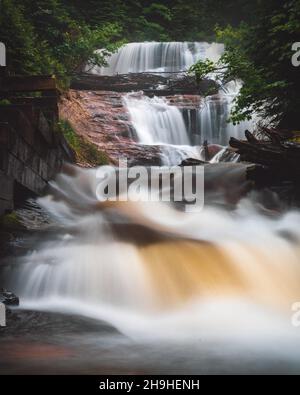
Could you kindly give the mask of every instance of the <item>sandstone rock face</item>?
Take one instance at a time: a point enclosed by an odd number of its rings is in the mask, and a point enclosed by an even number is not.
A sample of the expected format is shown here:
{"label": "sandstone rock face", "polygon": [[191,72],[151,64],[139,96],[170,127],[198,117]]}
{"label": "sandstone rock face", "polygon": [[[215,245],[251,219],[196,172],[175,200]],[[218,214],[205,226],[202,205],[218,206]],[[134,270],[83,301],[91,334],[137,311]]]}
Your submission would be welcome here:
{"label": "sandstone rock face", "polygon": [[[60,105],[60,117],[69,121],[77,133],[87,139],[108,155],[112,164],[117,164],[119,158],[128,160],[129,165],[160,165],[162,149],[159,145],[152,146],[139,144],[135,141],[136,137],[130,121],[130,117],[123,103],[123,98],[127,93],[107,91],[83,91],[70,90],[67,96],[62,99]],[[167,102],[171,105],[175,105],[184,110],[191,110],[199,107],[201,100],[200,95],[175,95],[166,97]],[[137,92],[137,96],[144,94],[141,92]]]}

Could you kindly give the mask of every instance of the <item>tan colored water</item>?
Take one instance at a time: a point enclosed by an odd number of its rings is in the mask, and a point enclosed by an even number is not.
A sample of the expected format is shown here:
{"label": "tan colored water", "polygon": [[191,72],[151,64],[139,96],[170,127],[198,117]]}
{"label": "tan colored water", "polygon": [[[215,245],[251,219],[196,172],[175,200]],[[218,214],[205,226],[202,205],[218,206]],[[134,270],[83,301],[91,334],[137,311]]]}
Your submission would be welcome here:
{"label": "tan colored water", "polygon": [[[300,215],[296,210],[278,214],[266,209],[251,196],[240,200],[235,209],[219,208],[211,204],[216,195],[208,193],[209,203],[202,211],[191,213],[180,212],[168,205],[159,203],[122,202],[99,203],[95,195],[96,185],[95,170],[78,170],[72,176],[60,176],[53,185],[53,196],[44,197],[40,202],[57,223],[57,234],[43,243],[17,267],[12,276],[13,289],[20,295],[25,307],[72,312],[109,321],[123,332],[135,336],[151,334],[166,336],[176,329],[174,336],[187,336],[204,331],[209,334],[242,333],[239,329],[242,324],[253,328],[253,332],[267,327],[266,333],[282,326],[291,331],[291,305],[300,299],[300,234],[299,225]],[[241,187],[241,166],[237,164],[232,168],[220,165],[216,167],[218,177],[232,190],[233,180]],[[217,199],[228,194],[218,191]],[[208,175],[214,181],[215,176]]]}

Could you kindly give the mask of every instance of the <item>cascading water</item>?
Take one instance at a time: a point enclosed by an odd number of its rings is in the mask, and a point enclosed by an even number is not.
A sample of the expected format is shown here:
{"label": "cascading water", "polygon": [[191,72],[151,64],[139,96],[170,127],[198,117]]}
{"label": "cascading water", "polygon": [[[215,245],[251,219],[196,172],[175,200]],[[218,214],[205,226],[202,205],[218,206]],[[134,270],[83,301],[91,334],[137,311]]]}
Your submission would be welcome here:
{"label": "cascading water", "polygon": [[300,299],[300,250],[299,213],[293,212],[271,218],[259,212],[262,206],[252,199],[241,200],[234,212],[212,206],[216,194],[211,185],[218,181],[219,191],[224,188],[223,201],[245,182],[245,165],[210,165],[206,178],[208,188],[206,201],[210,202],[203,211],[187,214],[161,203],[122,202],[100,203],[96,196],[96,170],[73,169],[73,175],[61,175],[52,186],[52,195],[40,199],[40,203],[56,222],[56,234],[35,251],[24,258],[19,267],[10,268],[11,286],[20,294],[23,307],[30,308],[75,313],[108,321],[129,336],[162,338],[200,336],[247,336],[252,338],[258,334],[270,337],[270,332],[287,336],[289,325],[290,305]]}
{"label": "cascading water", "polygon": [[[237,95],[241,85],[237,82],[232,82],[225,87],[225,91],[220,91],[218,95],[210,96],[206,98],[202,104],[198,108],[188,111],[188,116],[184,117],[182,111],[174,105],[170,105],[166,99],[156,97],[150,98],[142,95],[128,94],[124,99],[124,103],[130,115],[132,123],[137,135],[138,143],[147,144],[198,145],[206,141],[214,144],[227,145],[230,137],[243,138],[245,130],[253,130],[253,121],[244,121],[236,125],[228,122],[234,99]],[[191,115],[192,110],[195,114],[195,118],[192,122]]]}
{"label": "cascading water", "polygon": [[[206,97],[198,108],[188,111],[185,117],[183,111],[173,105],[169,105],[167,99],[155,97],[151,99],[143,95],[129,94],[124,98],[124,104],[129,112],[138,143],[151,145],[158,144],[162,145],[162,163],[168,165],[177,164],[188,157],[204,160],[203,151],[200,147],[206,140],[211,144],[228,145],[230,137],[243,138],[245,129],[251,130],[253,126],[251,122],[243,122],[236,126],[227,122],[233,105],[233,101],[242,86],[239,82],[228,83],[217,95]],[[218,61],[224,50],[224,45],[214,43],[210,44],[198,42],[191,43],[183,42],[148,42],[144,43],[134,43],[126,44],[108,59],[109,66],[100,68],[94,67],[90,72],[101,75],[108,75],[150,72],[178,72],[186,70],[198,60],[209,59],[213,61]],[[215,161],[224,158],[219,154]]]}
{"label": "cascading water", "polygon": [[245,137],[244,133],[247,129],[251,131],[253,130],[253,121],[244,121],[235,125],[232,123],[228,122],[232,108],[234,104],[234,100],[237,96],[241,87],[241,83],[238,81],[232,81],[225,86],[217,95],[207,97],[204,101],[204,105],[198,110],[196,122],[196,132],[200,137],[202,141],[206,140],[212,143],[223,145],[227,145],[231,136],[241,140]]}
{"label": "cascading water", "polygon": [[181,112],[177,107],[169,105],[164,99],[156,97],[151,99],[142,95],[138,97],[134,94],[129,94],[124,98],[124,102],[129,112],[133,126],[137,134],[138,141],[142,144],[162,144],[185,145],[190,145],[190,141]]}
{"label": "cascading water", "polygon": [[124,99],[124,103],[130,115],[132,125],[136,133],[137,140],[140,144],[153,145],[161,145],[161,149],[162,155],[161,159],[163,164],[167,165],[178,164],[187,157],[199,159],[203,159],[202,154],[202,149],[198,147],[192,147],[190,137],[181,111],[175,106],[169,105],[166,99],[156,97],[149,98],[140,94],[128,94]]}
{"label": "cascading water", "polygon": [[[203,149],[200,148],[204,141],[208,141],[209,143],[227,146],[230,137],[243,138],[245,130],[253,130],[253,121],[244,121],[237,125],[228,122],[234,98],[236,97],[240,84],[233,82],[232,84],[228,84],[225,92],[221,92],[217,95],[206,98],[199,109],[190,110],[185,118],[182,111],[177,107],[168,103],[166,99],[156,97],[149,98],[140,94],[128,94],[124,99],[124,103],[130,115],[132,125],[136,133],[137,141],[142,144],[159,145],[168,145],[168,147],[162,147],[164,158],[164,163],[170,165],[179,163],[187,157],[205,160],[203,153]],[[212,162],[216,162],[225,157],[218,153]],[[238,160],[236,155],[226,156],[227,160]],[[191,117],[191,111],[195,112],[195,118],[193,123]]]}
{"label": "cascading water", "polygon": [[214,61],[219,59],[224,49],[224,45],[215,43],[211,44],[198,42],[191,43],[185,42],[145,42],[141,43],[130,43],[123,46],[114,54],[107,59],[109,67],[94,67],[91,69],[87,65],[87,70],[93,74],[108,75],[149,72],[174,72],[187,70],[193,64],[198,60],[208,58]]}
{"label": "cascading water", "polygon": [[[205,168],[205,208],[200,212],[184,213],[170,204],[134,201],[100,202],[96,195],[99,180],[96,175],[97,169],[70,169],[51,183],[50,195],[38,200],[50,217],[47,238],[15,265],[7,267],[5,274],[7,286],[20,296],[21,308],[75,314],[109,322],[121,332],[129,337],[158,345],[163,350],[179,345],[185,351],[187,338],[192,340],[192,350],[205,356],[201,364],[206,366],[211,347],[216,351],[209,366],[214,365],[229,338],[233,345],[250,343],[249,351],[259,350],[260,357],[278,345],[280,355],[285,353],[299,366],[300,334],[291,324],[291,305],[300,300],[300,215],[298,211],[282,211],[273,195],[266,200],[274,205],[266,208],[259,196],[253,193],[243,197],[250,188],[246,178],[247,165],[239,163],[218,163],[230,154],[230,162],[236,162],[239,157],[222,149]],[[149,98],[138,93],[128,95],[124,98],[139,144],[160,144],[169,164],[179,163],[184,157],[202,157],[202,148],[196,145],[205,141],[226,145],[230,136],[240,137],[249,124],[236,127],[225,122],[239,87],[238,83],[228,86],[227,90],[205,100],[192,116],[162,98]],[[148,71],[171,71],[184,69],[199,58],[219,56],[221,47],[207,44],[167,43],[141,43],[127,45],[110,58],[110,67],[91,71],[102,74],[109,74]],[[243,351],[234,356],[230,347],[229,359],[223,361],[226,366],[231,359],[239,365]],[[115,348],[119,357],[119,343],[105,348],[105,355]],[[167,357],[159,353],[159,366]],[[207,345],[205,354],[196,344]],[[184,346],[177,342],[185,339]]]}

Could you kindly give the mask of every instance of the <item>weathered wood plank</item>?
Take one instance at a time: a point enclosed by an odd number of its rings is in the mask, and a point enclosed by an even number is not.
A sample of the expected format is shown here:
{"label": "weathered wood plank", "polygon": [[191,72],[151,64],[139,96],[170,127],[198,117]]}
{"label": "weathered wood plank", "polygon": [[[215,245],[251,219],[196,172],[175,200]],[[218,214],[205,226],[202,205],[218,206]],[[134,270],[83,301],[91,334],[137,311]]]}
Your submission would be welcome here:
{"label": "weathered wood plank", "polygon": [[47,91],[56,91],[57,87],[56,80],[54,76],[30,76],[22,77],[16,76],[14,77],[6,77],[1,79],[0,84],[0,92],[26,92]]}

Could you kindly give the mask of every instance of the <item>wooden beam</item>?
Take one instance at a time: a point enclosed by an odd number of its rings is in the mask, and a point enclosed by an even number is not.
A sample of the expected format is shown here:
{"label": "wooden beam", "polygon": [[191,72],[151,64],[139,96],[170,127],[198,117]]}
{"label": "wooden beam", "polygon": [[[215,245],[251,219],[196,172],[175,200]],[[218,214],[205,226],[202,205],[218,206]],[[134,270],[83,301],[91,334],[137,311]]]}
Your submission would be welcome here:
{"label": "wooden beam", "polygon": [[56,91],[57,89],[56,80],[54,76],[16,76],[14,77],[9,77],[1,78],[0,85],[0,92],[26,92],[47,91]]}

